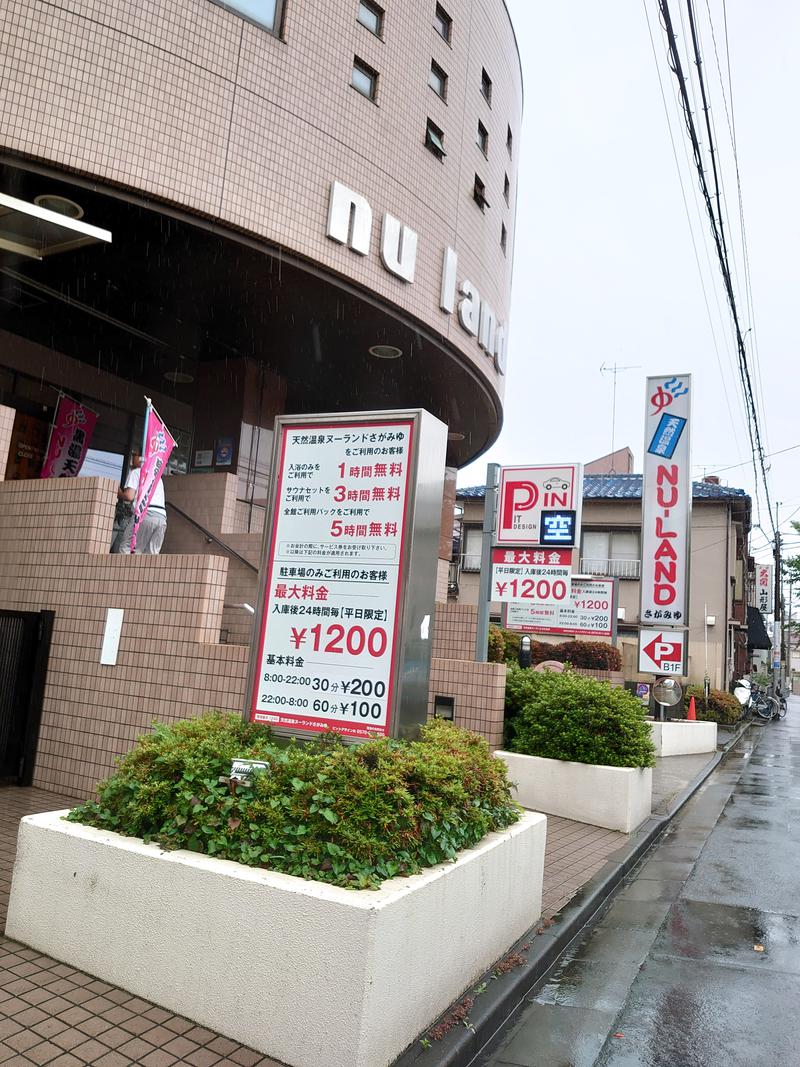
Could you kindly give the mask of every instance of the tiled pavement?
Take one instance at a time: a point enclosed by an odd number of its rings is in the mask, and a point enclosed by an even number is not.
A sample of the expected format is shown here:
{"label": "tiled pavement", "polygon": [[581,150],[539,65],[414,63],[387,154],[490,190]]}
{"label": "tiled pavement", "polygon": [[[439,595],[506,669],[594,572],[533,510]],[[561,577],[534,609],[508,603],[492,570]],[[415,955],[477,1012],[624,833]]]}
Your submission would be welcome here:
{"label": "tiled pavement", "polygon": [[[147,1002],[0,936],[0,1067],[32,1064],[62,1067],[124,1067],[131,1064],[165,1067],[175,1064],[278,1067],[277,1062]],[[627,835],[554,816],[549,816],[543,891],[543,915],[549,917],[561,909],[627,840]],[[4,928],[19,821],[23,815],[72,806],[74,799],[31,788],[0,787],[0,929]],[[654,780],[662,782],[653,792],[662,800],[684,785],[696,773],[695,762],[676,757],[660,762]]]}
{"label": "tiled pavement", "polygon": [[[0,1066],[49,1065],[56,1067],[126,1067],[132,1063],[156,1067],[185,1064],[203,1067],[234,1065],[241,1067],[280,1067],[273,1060],[134,996],[0,936]],[[24,815],[72,806],[74,800],[32,788],[0,787],[0,929],[4,929],[19,819]]]}

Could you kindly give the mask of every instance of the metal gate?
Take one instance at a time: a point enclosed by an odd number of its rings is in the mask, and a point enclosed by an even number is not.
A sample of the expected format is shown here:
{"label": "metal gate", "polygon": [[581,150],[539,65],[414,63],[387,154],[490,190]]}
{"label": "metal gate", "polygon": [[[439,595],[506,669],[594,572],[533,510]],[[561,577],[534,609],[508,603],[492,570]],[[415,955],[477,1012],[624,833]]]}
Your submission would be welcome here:
{"label": "metal gate", "polygon": [[53,611],[33,612],[19,612],[0,609],[0,783],[31,784],[39,729],[54,615]]}

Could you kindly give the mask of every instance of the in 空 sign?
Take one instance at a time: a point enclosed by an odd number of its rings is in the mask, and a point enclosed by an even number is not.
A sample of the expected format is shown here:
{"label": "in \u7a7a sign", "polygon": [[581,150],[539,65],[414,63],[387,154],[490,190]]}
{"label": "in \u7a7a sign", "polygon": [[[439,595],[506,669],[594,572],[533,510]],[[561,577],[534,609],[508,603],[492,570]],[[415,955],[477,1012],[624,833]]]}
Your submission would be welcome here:
{"label": "in \u7a7a sign", "polygon": [[644,471],[640,618],[643,625],[656,624],[660,627],[684,627],[688,625],[688,613],[691,495],[690,441],[691,375],[647,378]]}
{"label": "in \u7a7a sign", "polygon": [[501,546],[551,546],[555,548],[571,548],[579,542],[582,495],[582,465],[574,463],[567,464],[503,467],[500,472],[497,529],[495,543]]}

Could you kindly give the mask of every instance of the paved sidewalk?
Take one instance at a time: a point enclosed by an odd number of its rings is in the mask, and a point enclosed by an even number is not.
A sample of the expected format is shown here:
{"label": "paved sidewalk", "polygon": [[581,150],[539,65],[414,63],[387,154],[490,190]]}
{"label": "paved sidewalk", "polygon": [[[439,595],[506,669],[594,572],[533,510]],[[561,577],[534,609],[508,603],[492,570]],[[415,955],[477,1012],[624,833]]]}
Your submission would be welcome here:
{"label": "paved sidewalk", "polygon": [[[0,1066],[7,1067],[30,1064],[63,1067],[126,1067],[133,1064],[161,1067],[183,1064],[205,1067],[233,1065],[240,1067],[280,1067],[275,1061],[119,989],[0,936]],[[19,819],[24,815],[73,806],[74,799],[31,788],[0,787],[0,929],[4,929]]]}

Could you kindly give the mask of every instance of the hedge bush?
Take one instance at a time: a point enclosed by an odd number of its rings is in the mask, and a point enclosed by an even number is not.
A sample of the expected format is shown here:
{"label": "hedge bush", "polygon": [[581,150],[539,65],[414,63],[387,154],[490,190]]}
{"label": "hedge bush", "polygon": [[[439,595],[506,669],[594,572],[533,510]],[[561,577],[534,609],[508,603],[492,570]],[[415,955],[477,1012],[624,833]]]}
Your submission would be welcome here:
{"label": "hedge bush", "polygon": [[[419,741],[374,740],[357,746],[346,745],[336,735],[326,734],[313,743],[276,745],[267,727],[245,724],[240,717],[210,714],[201,718],[156,727],[119,761],[118,772],[98,786],[98,799],[77,806],[67,819],[155,842],[167,849],[184,849],[350,888],[377,888],[384,879],[413,873],[454,857],[459,850],[477,844],[487,833],[511,825],[519,818],[502,761],[493,759],[484,738],[436,719],[422,729]],[[228,777],[233,757],[267,761],[268,771],[254,773],[250,782],[235,782]]]}
{"label": "hedge bush", "polygon": [[[574,640],[553,644],[531,640],[532,666],[548,660],[570,663],[574,668],[613,671],[620,671],[622,667],[621,653],[617,648],[604,642],[592,641]],[[518,664],[520,632],[490,626],[489,649],[489,661],[504,662],[510,665]]]}
{"label": "hedge bush", "polygon": [[514,752],[562,760],[619,767],[654,767],[655,752],[644,709],[634,695],[622,688],[613,688],[607,683],[579,675],[568,669],[564,673],[512,670],[507,681],[507,706],[518,709],[510,722],[510,748]]}
{"label": "hedge bush", "polygon": [[707,721],[712,721],[725,725],[731,725],[736,723],[742,718],[742,708],[735,696],[728,692],[716,689],[710,689],[708,702],[705,701],[703,687],[690,685],[684,689],[684,717],[688,712],[691,697],[694,696],[696,703],[696,715],[698,720]]}

